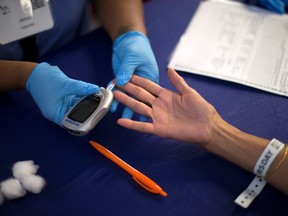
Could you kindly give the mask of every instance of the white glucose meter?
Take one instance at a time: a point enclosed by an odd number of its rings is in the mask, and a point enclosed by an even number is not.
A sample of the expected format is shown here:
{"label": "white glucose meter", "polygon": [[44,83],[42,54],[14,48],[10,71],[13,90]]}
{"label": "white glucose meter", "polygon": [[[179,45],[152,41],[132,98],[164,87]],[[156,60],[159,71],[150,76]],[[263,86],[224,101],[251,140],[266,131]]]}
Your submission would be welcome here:
{"label": "white glucose meter", "polygon": [[85,96],[80,99],[67,113],[62,120],[62,124],[65,129],[70,133],[77,136],[83,136],[90,132],[97,124],[106,114],[110,108],[111,104],[113,100],[113,95],[112,90],[115,84],[111,83],[107,89],[101,87],[98,92],[94,94]]}

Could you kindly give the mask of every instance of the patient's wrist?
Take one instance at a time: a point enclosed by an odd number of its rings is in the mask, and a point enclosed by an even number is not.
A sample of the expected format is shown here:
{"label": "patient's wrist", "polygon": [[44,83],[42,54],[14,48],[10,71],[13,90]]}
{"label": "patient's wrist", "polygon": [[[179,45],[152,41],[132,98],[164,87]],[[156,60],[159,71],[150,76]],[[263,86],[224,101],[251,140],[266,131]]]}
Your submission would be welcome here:
{"label": "patient's wrist", "polygon": [[223,157],[224,156],[231,153],[230,151],[232,150],[234,145],[241,142],[239,138],[245,135],[243,134],[246,134],[228,123],[220,117],[217,117],[214,124],[212,126],[212,130],[211,135],[209,141],[205,146],[206,149],[211,152],[214,153]]}
{"label": "patient's wrist", "polygon": [[210,134],[207,140],[203,145],[205,147],[209,150],[210,146],[212,147],[222,140],[225,133],[223,132],[228,129],[228,124],[224,121],[218,113],[215,113],[215,114],[212,119],[211,117],[210,128]]}

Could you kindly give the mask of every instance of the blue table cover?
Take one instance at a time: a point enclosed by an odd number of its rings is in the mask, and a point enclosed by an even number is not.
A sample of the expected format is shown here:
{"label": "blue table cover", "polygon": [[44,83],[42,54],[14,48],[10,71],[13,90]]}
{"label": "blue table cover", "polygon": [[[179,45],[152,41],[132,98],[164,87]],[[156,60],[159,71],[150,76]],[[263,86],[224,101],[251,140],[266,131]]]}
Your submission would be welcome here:
{"label": "blue table cover", "polygon": [[[37,173],[46,179],[47,185],[40,194],[29,193],[23,198],[5,202],[0,208],[0,215],[35,216],[67,215],[72,216],[105,216],[120,215],[147,216],[250,215],[288,215],[288,198],[268,184],[248,209],[244,209],[234,203],[234,199],[247,187],[254,177],[254,175],[221,158],[210,153],[198,145],[185,143],[125,129],[117,125],[116,120],[121,116],[122,106],[117,112],[108,114],[89,135],[82,137],[73,136],[60,127],[44,118],[28,92],[20,90],[0,94],[1,125],[0,130],[0,181],[12,176],[11,168],[16,161],[32,160],[41,167]],[[288,98],[237,84],[207,77],[180,72],[187,82],[201,94],[208,101],[213,104],[225,120],[242,130],[269,139],[275,138],[288,143]],[[40,59],[59,66],[68,76],[105,86],[113,77],[111,62],[111,42],[104,30],[100,28],[55,52]],[[145,16],[148,33],[160,69],[160,85],[173,89],[166,75],[168,60],[180,37],[200,2],[195,0],[153,0],[145,3]],[[158,183],[168,194],[167,199],[149,192],[142,188],[123,170],[92,148],[87,142],[91,139],[99,142],[128,163]]]}

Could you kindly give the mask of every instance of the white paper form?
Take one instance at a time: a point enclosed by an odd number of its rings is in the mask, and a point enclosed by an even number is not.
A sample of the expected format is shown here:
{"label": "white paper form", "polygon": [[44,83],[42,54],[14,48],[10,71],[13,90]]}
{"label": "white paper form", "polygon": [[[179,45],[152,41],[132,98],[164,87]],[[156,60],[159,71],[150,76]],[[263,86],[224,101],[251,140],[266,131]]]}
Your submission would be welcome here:
{"label": "white paper form", "polygon": [[255,7],[229,1],[206,1],[201,3],[185,32],[180,39],[171,58],[168,66],[178,70],[189,72],[235,82],[281,95],[288,96],[288,15],[278,15],[260,8]]}

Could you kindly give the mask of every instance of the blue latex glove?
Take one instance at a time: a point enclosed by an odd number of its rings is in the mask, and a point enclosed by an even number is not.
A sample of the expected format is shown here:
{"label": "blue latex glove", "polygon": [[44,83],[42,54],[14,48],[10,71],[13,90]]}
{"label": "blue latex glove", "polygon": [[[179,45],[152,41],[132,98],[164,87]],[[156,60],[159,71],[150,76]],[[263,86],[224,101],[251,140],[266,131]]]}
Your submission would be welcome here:
{"label": "blue latex glove", "polygon": [[[122,86],[126,84],[131,78],[135,74],[144,78],[146,78],[156,83],[159,83],[159,71],[156,60],[153,53],[150,43],[147,37],[141,33],[136,31],[132,31],[124,34],[118,37],[115,41],[113,45],[113,50],[112,63],[117,85]],[[131,119],[133,115],[133,111],[129,108],[125,107],[123,113],[122,117]],[[114,112],[118,108],[118,103],[115,99],[111,106],[110,111]]]}
{"label": "blue latex glove", "polygon": [[26,84],[26,88],[31,94],[34,100],[40,109],[42,113],[48,120],[52,121],[62,127],[62,123],[61,122],[65,114],[81,97],[85,95],[94,93],[98,91],[99,87],[96,85],[72,79],[68,77],[56,66],[52,66],[47,63],[39,63],[35,68],[30,75]]}
{"label": "blue latex glove", "polygon": [[285,4],[287,7],[288,3],[288,0],[259,0],[259,3],[266,8],[272,11],[280,14],[284,14],[285,12]]}

